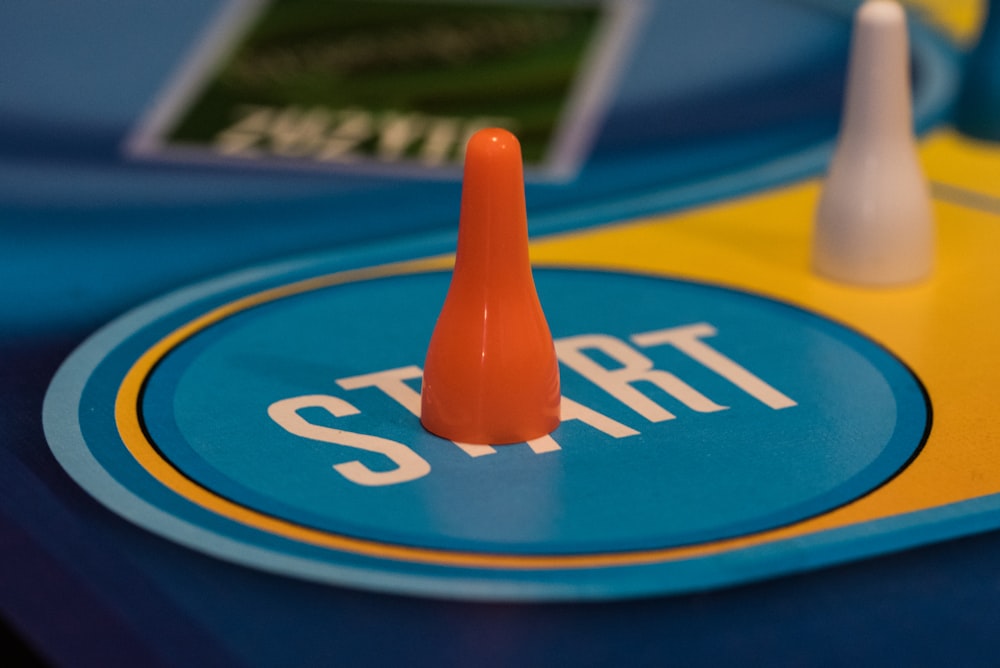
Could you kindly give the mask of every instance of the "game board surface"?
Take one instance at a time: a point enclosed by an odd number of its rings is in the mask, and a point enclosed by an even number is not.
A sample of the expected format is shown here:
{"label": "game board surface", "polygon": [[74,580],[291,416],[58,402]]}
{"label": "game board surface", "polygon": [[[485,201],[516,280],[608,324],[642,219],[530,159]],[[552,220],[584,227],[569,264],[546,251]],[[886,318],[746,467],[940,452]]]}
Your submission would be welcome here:
{"label": "game board surface", "polygon": [[[423,355],[449,280],[460,189],[456,145],[484,115],[473,95],[447,112],[345,83],[332,103],[290,83],[264,92],[276,110],[198,135],[170,130],[231,74],[270,62],[253,49],[285,30],[284,50],[358,59],[363,39],[395,38],[409,3],[379,2],[386,15],[334,14],[321,30],[308,2],[73,7],[57,19],[37,3],[10,7],[9,86],[0,95],[0,260],[1,478],[0,530],[6,546],[0,603],[9,626],[51,663],[275,665],[358,663],[526,665],[742,661],[819,664],[857,659],[989,663],[1000,604],[993,564],[1000,551],[1000,463],[992,386],[997,375],[1000,150],[994,142],[962,136],[950,125],[966,50],[985,14],[980,3],[912,3],[914,106],[922,162],[933,192],[938,243],[933,276],[914,286],[872,290],[816,277],[809,267],[812,220],[838,124],[852,3],[808,1],[571,3],[564,17],[550,3],[502,3],[492,24],[478,14],[491,6],[446,5],[443,23],[506,44],[509,25],[530,25],[548,43],[566,34],[564,49],[546,51],[527,38],[475,65],[469,82],[511,71],[510,91],[558,69],[563,92],[500,114],[530,128],[527,195],[535,278],[563,369],[563,424],[550,437],[508,446],[471,446],[430,436],[416,418]],[[370,134],[342,153],[346,112],[368,119]],[[407,80],[435,80],[436,49]],[[93,39],[111,25],[116,39]]]}

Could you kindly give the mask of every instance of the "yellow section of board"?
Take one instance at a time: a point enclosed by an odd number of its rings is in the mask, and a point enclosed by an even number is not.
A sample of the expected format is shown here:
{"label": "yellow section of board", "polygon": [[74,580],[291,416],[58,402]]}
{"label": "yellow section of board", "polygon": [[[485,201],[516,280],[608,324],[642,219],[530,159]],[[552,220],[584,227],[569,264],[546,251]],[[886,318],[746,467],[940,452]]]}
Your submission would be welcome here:
{"label": "yellow section of board", "polygon": [[941,131],[928,138],[923,144],[922,153],[925,169],[930,181],[941,189],[941,196],[953,201],[962,193],[973,196],[967,200],[970,205],[1000,211],[1000,143],[983,141],[965,137],[953,131]]}
{"label": "yellow section of board", "polygon": [[960,43],[967,44],[978,36],[979,27],[985,14],[985,0],[903,0],[903,4],[910,12],[914,13],[927,23],[936,27]]}
{"label": "yellow section of board", "polygon": [[[820,191],[819,181],[811,182],[669,216],[547,238],[535,242],[531,254],[535,262],[577,265],[648,272],[721,284],[762,294],[800,306],[850,326],[885,346],[907,364],[926,386],[933,404],[933,427],[927,444],[913,463],[886,485],[849,505],[800,524],[737,541],[725,541],[701,549],[711,551],[787,538],[935,507],[1000,492],[1000,418],[991,389],[1000,377],[1000,357],[995,353],[1000,327],[1000,214],[935,198],[934,206],[939,238],[936,267],[931,280],[911,287],[874,289],[842,285],[816,276],[809,268],[812,219]],[[967,151],[967,144],[950,135],[931,139],[922,155],[925,166],[944,169],[938,160],[1000,168],[1000,150]]]}

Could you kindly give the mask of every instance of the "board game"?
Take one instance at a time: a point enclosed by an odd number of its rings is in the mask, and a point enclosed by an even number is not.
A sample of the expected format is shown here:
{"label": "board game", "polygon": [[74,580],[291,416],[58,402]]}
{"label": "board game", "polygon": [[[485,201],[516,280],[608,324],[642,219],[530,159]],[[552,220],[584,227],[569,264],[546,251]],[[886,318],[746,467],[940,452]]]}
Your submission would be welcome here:
{"label": "board game", "polygon": [[[11,5],[0,105],[0,204],[1,534],[5,544],[0,608],[13,636],[52,665],[659,665],[757,661],[814,665],[880,661],[992,663],[1000,606],[1000,420],[993,391],[1000,369],[994,345],[1000,330],[1000,60],[1000,10],[975,2],[907,2],[907,109],[933,221],[933,249],[923,276],[890,286],[838,279],[817,270],[817,217],[845,131],[856,3],[838,0],[494,2],[254,0],[138,7],[85,2],[59,13],[33,2]],[[551,433],[502,445],[434,435],[421,425],[421,390],[431,336],[453,277],[466,143],[499,126],[514,132],[522,155],[531,271],[559,365],[559,425]]]}

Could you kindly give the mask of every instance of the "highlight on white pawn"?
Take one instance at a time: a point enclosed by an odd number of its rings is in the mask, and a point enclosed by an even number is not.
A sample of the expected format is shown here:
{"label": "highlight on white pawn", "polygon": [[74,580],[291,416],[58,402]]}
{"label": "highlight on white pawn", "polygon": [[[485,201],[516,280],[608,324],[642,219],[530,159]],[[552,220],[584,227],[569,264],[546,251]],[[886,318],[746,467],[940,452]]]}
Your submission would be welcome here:
{"label": "highlight on white pawn", "polygon": [[934,265],[935,233],[929,189],[919,160],[913,126],[909,44],[905,11],[896,0],[867,0],[855,13],[843,114],[835,152],[827,174],[816,215],[812,255],[813,271],[832,280],[866,286],[892,286],[918,282],[930,276]]}

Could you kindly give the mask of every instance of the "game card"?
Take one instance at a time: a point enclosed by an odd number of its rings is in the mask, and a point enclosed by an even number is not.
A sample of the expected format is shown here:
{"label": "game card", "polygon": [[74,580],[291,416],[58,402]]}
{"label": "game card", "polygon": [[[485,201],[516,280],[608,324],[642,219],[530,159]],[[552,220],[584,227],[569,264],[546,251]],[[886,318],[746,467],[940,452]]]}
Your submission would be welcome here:
{"label": "game card", "polygon": [[637,2],[533,3],[501,2],[475,3],[394,1],[238,0],[227,7],[128,142],[128,151],[141,157],[247,165],[369,169],[379,173],[415,170],[455,175],[467,139],[480,128],[498,126],[518,133],[529,170],[552,179],[573,175],[588,151],[640,6]]}

